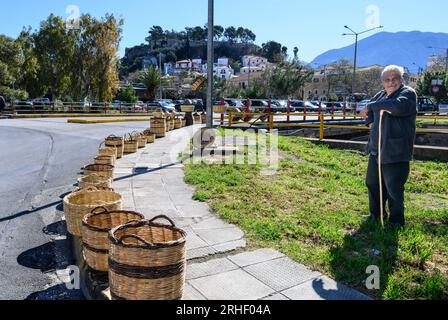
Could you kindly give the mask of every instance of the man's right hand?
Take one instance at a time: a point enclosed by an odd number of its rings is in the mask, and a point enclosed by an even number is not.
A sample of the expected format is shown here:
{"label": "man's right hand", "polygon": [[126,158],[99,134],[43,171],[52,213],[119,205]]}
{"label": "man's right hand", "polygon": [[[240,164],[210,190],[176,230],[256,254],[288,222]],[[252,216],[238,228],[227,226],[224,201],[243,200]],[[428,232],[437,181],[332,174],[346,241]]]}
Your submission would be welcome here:
{"label": "man's right hand", "polygon": [[360,116],[365,119],[368,117],[368,109],[367,107],[365,108],[360,112]]}

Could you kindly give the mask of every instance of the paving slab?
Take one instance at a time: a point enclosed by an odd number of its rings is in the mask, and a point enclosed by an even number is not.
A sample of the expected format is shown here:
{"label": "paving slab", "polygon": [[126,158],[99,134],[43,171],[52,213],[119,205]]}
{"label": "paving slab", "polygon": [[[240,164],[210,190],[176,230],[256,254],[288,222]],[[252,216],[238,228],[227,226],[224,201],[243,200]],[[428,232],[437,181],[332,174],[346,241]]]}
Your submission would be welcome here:
{"label": "paving slab", "polygon": [[273,249],[261,249],[249,252],[245,252],[237,255],[229,256],[229,260],[230,260],[236,264],[241,267],[245,267],[247,266],[256,264],[280,258],[285,257],[285,255]]}
{"label": "paving slab", "polygon": [[239,269],[214,275],[191,280],[189,282],[193,287],[209,300],[255,300],[260,299],[274,293],[274,290],[263,283],[243,270]]}
{"label": "paving slab", "polygon": [[304,283],[286,290],[282,292],[283,295],[293,300],[372,300],[369,297],[355,290],[341,284],[325,276],[323,276],[310,280]]}
{"label": "paving slab", "polygon": [[312,271],[300,264],[293,261],[289,258],[285,257],[264,262],[246,267],[243,269],[261,281],[277,291],[281,291],[292,287],[323,275],[321,273]]}
{"label": "paving slab", "polygon": [[186,282],[184,286],[184,291],[183,295],[182,300],[191,301],[202,300],[206,300],[206,298],[198,291],[194,288],[187,282]]}
{"label": "paving slab", "polygon": [[239,228],[235,227],[220,229],[216,229],[210,230],[206,229],[196,230],[195,232],[210,245],[216,245],[229,242],[243,239],[244,234]]}
{"label": "paving slab", "polygon": [[189,280],[213,275],[238,269],[239,267],[226,258],[220,258],[216,259],[201,263],[194,263],[188,264],[187,269],[186,279]]}

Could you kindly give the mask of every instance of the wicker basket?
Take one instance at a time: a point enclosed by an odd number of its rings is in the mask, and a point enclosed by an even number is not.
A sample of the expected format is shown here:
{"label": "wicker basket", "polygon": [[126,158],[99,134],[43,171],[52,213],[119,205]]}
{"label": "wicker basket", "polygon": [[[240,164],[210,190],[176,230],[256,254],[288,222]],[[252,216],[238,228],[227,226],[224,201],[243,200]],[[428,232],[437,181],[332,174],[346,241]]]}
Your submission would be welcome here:
{"label": "wicker basket", "polygon": [[213,106],[213,111],[216,113],[225,113],[227,111],[227,107],[224,105],[217,105]]}
{"label": "wicker basket", "polygon": [[174,128],[177,129],[182,128],[182,119],[178,118],[179,119],[175,119],[174,122]]}
{"label": "wicker basket", "polygon": [[129,134],[129,138],[124,141],[124,154],[129,154],[134,153],[138,151],[138,139]]}
{"label": "wicker basket", "polygon": [[114,166],[106,164],[89,164],[91,165],[87,165],[83,168],[84,174],[84,176],[89,176],[87,175],[95,174],[106,177],[107,178],[113,178],[113,174]]}
{"label": "wicker basket", "polygon": [[166,119],[159,118],[155,118],[150,121],[150,129],[151,133],[155,134],[157,138],[161,138],[166,136],[167,128],[167,123]]}
{"label": "wicker basket", "polygon": [[88,214],[83,217],[82,224],[82,236],[84,257],[88,265],[94,270],[106,272],[108,271],[109,242],[108,235],[110,230],[115,227],[133,221],[139,221],[144,219],[143,215],[139,213],[131,211],[126,211],[118,210],[110,211],[106,208],[101,206],[94,209]]}
{"label": "wicker basket", "polygon": [[146,138],[147,144],[154,143],[156,138],[156,135],[153,133],[150,132],[152,131],[148,129],[144,131],[143,134]]}
{"label": "wicker basket", "polygon": [[[109,236],[110,243],[109,258],[109,280],[111,295],[114,300],[176,300],[182,298],[185,279],[186,255],[186,234],[183,230],[176,228],[172,220],[165,216],[158,216],[150,220],[145,220],[138,222],[132,222],[117,227],[111,230]],[[170,226],[153,222],[160,217],[170,222]]]}
{"label": "wicker basket", "polygon": [[142,133],[135,131],[132,134],[132,136],[136,139],[137,139],[138,144],[138,148],[142,148],[146,147],[146,143],[147,143],[146,137]]}
{"label": "wicker basket", "polygon": [[123,153],[124,141],[122,137],[118,137],[114,135],[111,135],[105,139],[105,143],[106,147],[112,147],[116,148],[116,158],[119,159],[123,156]]}
{"label": "wicker basket", "polygon": [[159,108],[160,109],[156,109],[152,114],[154,118],[164,119],[168,116],[167,115],[163,110]]}
{"label": "wicker basket", "polygon": [[202,122],[202,118],[200,114],[195,114],[193,115],[195,124],[203,123]]}
{"label": "wicker basket", "polygon": [[115,164],[115,155],[111,156],[103,155],[98,155],[94,160],[95,164],[113,165]]}
{"label": "wicker basket", "polygon": [[186,127],[186,122],[187,122],[184,118],[182,121],[182,127]]}
{"label": "wicker basket", "polygon": [[114,164],[116,160],[116,148],[114,147],[103,147],[104,144],[105,146],[105,141],[104,141],[100,144],[99,149],[99,155],[102,156],[113,156],[114,158]]}
{"label": "wicker basket", "polygon": [[90,186],[89,188],[74,192],[66,196],[63,201],[64,213],[67,225],[67,229],[69,233],[76,236],[80,236],[82,235],[81,231],[82,221],[85,215],[98,206],[103,206],[109,210],[121,210],[122,206],[122,199],[121,195],[115,192],[99,190]]}
{"label": "wicker basket", "polygon": [[84,189],[90,187],[94,187],[101,190],[105,190],[112,188],[112,179],[100,175],[94,174],[90,174],[92,175],[84,176],[78,179],[78,185],[79,189]]}
{"label": "wicker basket", "polygon": [[181,105],[181,112],[193,112],[194,110],[194,105]]}

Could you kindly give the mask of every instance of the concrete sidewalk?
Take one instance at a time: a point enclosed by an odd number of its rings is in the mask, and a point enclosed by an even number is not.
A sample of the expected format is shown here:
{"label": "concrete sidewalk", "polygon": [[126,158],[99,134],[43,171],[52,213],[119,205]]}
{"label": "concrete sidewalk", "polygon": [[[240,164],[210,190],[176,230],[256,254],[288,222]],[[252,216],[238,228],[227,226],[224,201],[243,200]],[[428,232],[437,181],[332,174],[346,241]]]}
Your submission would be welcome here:
{"label": "concrete sidewalk", "polygon": [[256,300],[261,299],[272,300],[330,300],[337,299],[348,300],[357,299],[364,300],[370,298],[362,294],[338,283],[318,272],[312,271],[273,249],[262,249],[250,252],[245,250],[246,242],[242,230],[217,218],[210,210],[207,204],[192,200],[194,189],[184,182],[183,166],[178,159],[179,153],[184,151],[192,136],[201,126],[197,125],[169,132],[165,138],[160,139],[135,153],[124,157],[116,162],[114,189],[123,195],[123,206],[125,210],[134,210],[142,213],[148,218],[163,214],[173,219],[176,225],[187,232],[187,257],[188,261],[184,300]]}

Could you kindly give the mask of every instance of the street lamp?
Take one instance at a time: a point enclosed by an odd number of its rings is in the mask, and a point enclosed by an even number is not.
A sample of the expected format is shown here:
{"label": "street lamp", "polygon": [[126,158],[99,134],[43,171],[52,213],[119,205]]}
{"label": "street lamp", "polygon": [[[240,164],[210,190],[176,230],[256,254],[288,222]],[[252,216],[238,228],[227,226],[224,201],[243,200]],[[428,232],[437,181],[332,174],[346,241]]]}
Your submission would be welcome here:
{"label": "street lamp", "polygon": [[448,73],[448,48],[445,48],[435,47],[430,46],[427,48],[432,49],[446,50],[446,58],[445,73]]}
{"label": "street lamp", "polygon": [[208,79],[207,96],[207,128],[213,128],[213,109],[212,105],[213,91],[213,59],[214,61],[213,53],[214,47],[213,43],[214,39],[214,0],[208,0],[208,35],[207,52],[208,66],[207,75]]}
{"label": "street lamp", "polygon": [[353,33],[345,33],[341,35],[345,36],[354,35],[355,37],[355,45],[354,64],[353,76],[352,87],[352,94],[356,93],[355,92],[356,71],[357,61],[358,40],[358,38],[359,34],[360,35],[376,29],[380,29],[384,27],[383,26],[379,26],[374,28],[363,31],[358,33],[356,32],[348,26],[346,25],[343,27],[351,31]]}

